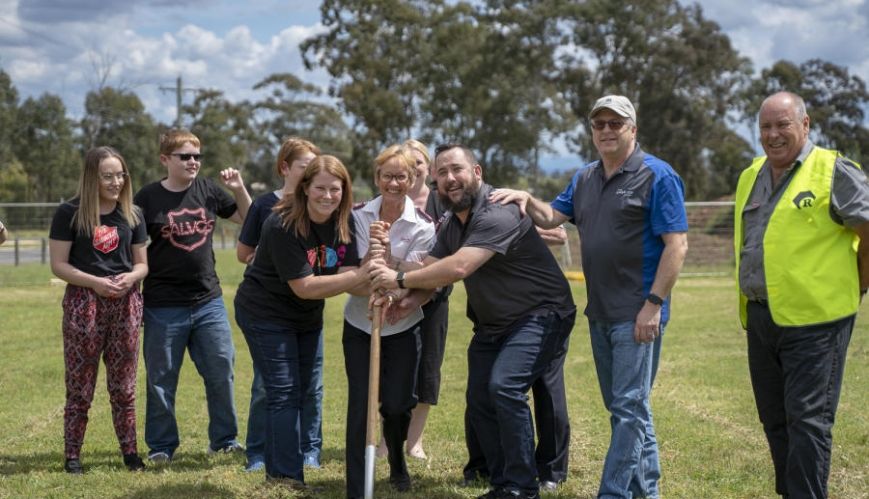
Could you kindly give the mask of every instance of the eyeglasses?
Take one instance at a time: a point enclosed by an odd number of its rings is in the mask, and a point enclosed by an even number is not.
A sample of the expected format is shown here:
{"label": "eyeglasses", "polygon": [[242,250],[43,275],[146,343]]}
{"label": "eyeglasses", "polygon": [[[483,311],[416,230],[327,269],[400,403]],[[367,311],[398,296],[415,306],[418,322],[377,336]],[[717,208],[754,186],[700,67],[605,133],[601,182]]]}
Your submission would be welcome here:
{"label": "eyeglasses", "polygon": [[118,173],[105,173],[99,175],[102,182],[106,183],[110,183],[114,180],[123,183],[127,179],[128,175],[126,172],[120,172]]}
{"label": "eyeglasses", "polygon": [[612,131],[620,131],[624,126],[626,122],[623,120],[614,119],[610,120],[591,120],[591,127],[596,130],[601,131],[605,129],[607,124]]}
{"label": "eyeglasses", "polygon": [[201,154],[197,153],[172,153],[171,156],[176,156],[182,161],[187,161],[191,159],[191,158],[195,160],[195,161],[199,161],[201,157]]}
{"label": "eyeglasses", "polygon": [[379,176],[381,181],[388,183],[394,180],[399,183],[403,183],[408,181],[409,177],[406,173],[396,174],[391,174],[381,173]]}

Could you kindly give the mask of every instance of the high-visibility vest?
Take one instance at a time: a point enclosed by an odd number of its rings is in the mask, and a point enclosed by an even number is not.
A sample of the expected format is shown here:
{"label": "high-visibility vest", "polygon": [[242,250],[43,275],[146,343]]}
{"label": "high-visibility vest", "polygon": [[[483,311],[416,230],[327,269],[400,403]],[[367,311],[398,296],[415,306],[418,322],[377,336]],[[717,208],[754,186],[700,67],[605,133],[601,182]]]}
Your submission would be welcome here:
{"label": "high-visibility vest", "polygon": [[[773,320],[778,326],[802,326],[829,322],[855,314],[859,305],[859,277],[857,263],[857,246],[859,239],[851,229],[834,221],[830,215],[830,200],[832,180],[837,152],[816,146],[797,169],[773,210],[763,238],[763,260],[768,302]],[[741,322],[745,328],[747,298],[739,289],[739,260],[744,237],[742,214],[766,156],[755,158],[751,166],[742,172],[737,185],[734,218],[734,241]]]}

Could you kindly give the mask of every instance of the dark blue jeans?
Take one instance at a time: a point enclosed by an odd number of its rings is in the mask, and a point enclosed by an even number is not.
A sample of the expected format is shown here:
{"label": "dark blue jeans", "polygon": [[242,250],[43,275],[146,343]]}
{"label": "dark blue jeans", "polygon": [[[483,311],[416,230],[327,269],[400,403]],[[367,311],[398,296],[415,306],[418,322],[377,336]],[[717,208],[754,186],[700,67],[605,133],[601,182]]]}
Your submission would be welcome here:
{"label": "dark blue jeans", "polygon": [[832,430],[839,398],[847,349],[854,324],[854,315],[831,323],[800,327],[781,327],[774,323],[767,305],[756,302],[748,302],[747,333],[749,367],[756,404],[772,455],[776,479],[776,492],[791,499],[814,498],[826,498],[832,446]]}
{"label": "dark blue jeans", "polygon": [[310,330],[296,330],[286,326],[266,323],[253,317],[243,308],[236,305],[236,319],[246,339],[254,364],[262,376],[266,392],[267,409],[266,416],[265,462],[267,475],[274,478],[290,478],[304,482],[300,427],[302,399],[310,387],[322,329]]}
{"label": "dark blue jeans", "polygon": [[571,331],[575,318],[575,311],[562,319],[556,311],[527,316],[515,324],[510,332],[496,337],[475,334],[468,348],[468,379],[467,400],[470,424],[477,436],[488,466],[491,486],[532,493],[538,490],[534,437],[531,414],[526,395],[536,380],[542,376]]}
{"label": "dark blue jeans", "polygon": [[[567,480],[570,437],[570,429],[565,391],[563,368],[569,345],[569,336],[565,336],[562,344],[545,371],[532,385],[532,391],[534,403],[534,419],[537,437],[535,456],[539,481],[561,482]],[[469,412],[466,407],[464,416],[466,445],[468,450],[468,461],[463,470],[464,478],[470,480],[488,478],[488,467],[477,437],[469,420]]]}
{"label": "dark blue jeans", "polygon": [[[322,402],[324,390],[323,381],[323,336],[321,333],[318,351],[314,363],[311,383],[308,392],[303,396],[301,418],[301,447],[304,457],[319,464],[322,445]],[[254,378],[251,385],[251,394],[245,446],[248,459],[248,463],[259,461],[264,462],[265,444],[265,425],[267,409],[266,392],[261,375],[254,365]]]}

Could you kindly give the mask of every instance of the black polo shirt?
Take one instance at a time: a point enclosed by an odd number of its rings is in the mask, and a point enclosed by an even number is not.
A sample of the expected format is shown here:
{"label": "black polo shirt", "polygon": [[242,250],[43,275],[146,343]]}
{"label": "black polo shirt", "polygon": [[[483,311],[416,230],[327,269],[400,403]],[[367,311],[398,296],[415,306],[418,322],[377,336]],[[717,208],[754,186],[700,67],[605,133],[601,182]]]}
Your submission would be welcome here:
{"label": "black polo shirt", "polygon": [[495,255],[464,280],[467,293],[467,316],[473,322],[475,333],[490,335],[506,334],[517,321],[533,314],[557,311],[563,318],[576,311],[568,283],[551,252],[535,229],[530,217],[522,217],[516,204],[502,205],[488,201],[492,186],[483,184],[474,201],[464,225],[454,213],[439,228],[436,245],[429,255],[439,259],[453,254],[463,247],[477,247],[493,251]]}

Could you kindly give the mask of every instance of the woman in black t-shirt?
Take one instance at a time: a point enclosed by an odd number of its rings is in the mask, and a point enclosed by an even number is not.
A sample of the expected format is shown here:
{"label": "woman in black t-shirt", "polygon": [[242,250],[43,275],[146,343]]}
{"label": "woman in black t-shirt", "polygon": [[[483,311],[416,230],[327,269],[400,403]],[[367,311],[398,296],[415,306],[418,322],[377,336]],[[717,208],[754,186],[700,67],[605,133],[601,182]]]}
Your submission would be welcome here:
{"label": "woman in black t-shirt", "polygon": [[359,267],[354,228],[350,220],[352,201],[351,180],[348,172],[336,157],[325,155],[312,159],[291,198],[286,196],[274,206],[274,212],[264,222],[255,257],[247,269],[235,297],[236,319],[244,334],[255,366],[263,378],[267,402],[265,459],[266,479],[293,489],[304,489],[303,459],[299,433],[301,398],[308,390],[322,330],[325,299],[357,287],[368,287],[367,271]]}
{"label": "woman in black t-shirt", "polygon": [[93,399],[100,357],[104,357],[114,426],[126,467],[133,472],[143,470],[145,466],[137,452],[135,405],[135,387],[139,342],[138,328],[142,317],[142,299],[138,285],[148,272],[145,246],[147,234],[139,212],[132,203],[132,189],[128,167],[119,153],[110,147],[99,147],[87,151],[76,198],[60,206],[53,217],[49,244],[52,273],[68,283],[62,303],[66,393],[66,403],[64,412],[65,470],[76,475],[84,472],[79,458],[87,422],[87,413]]}

